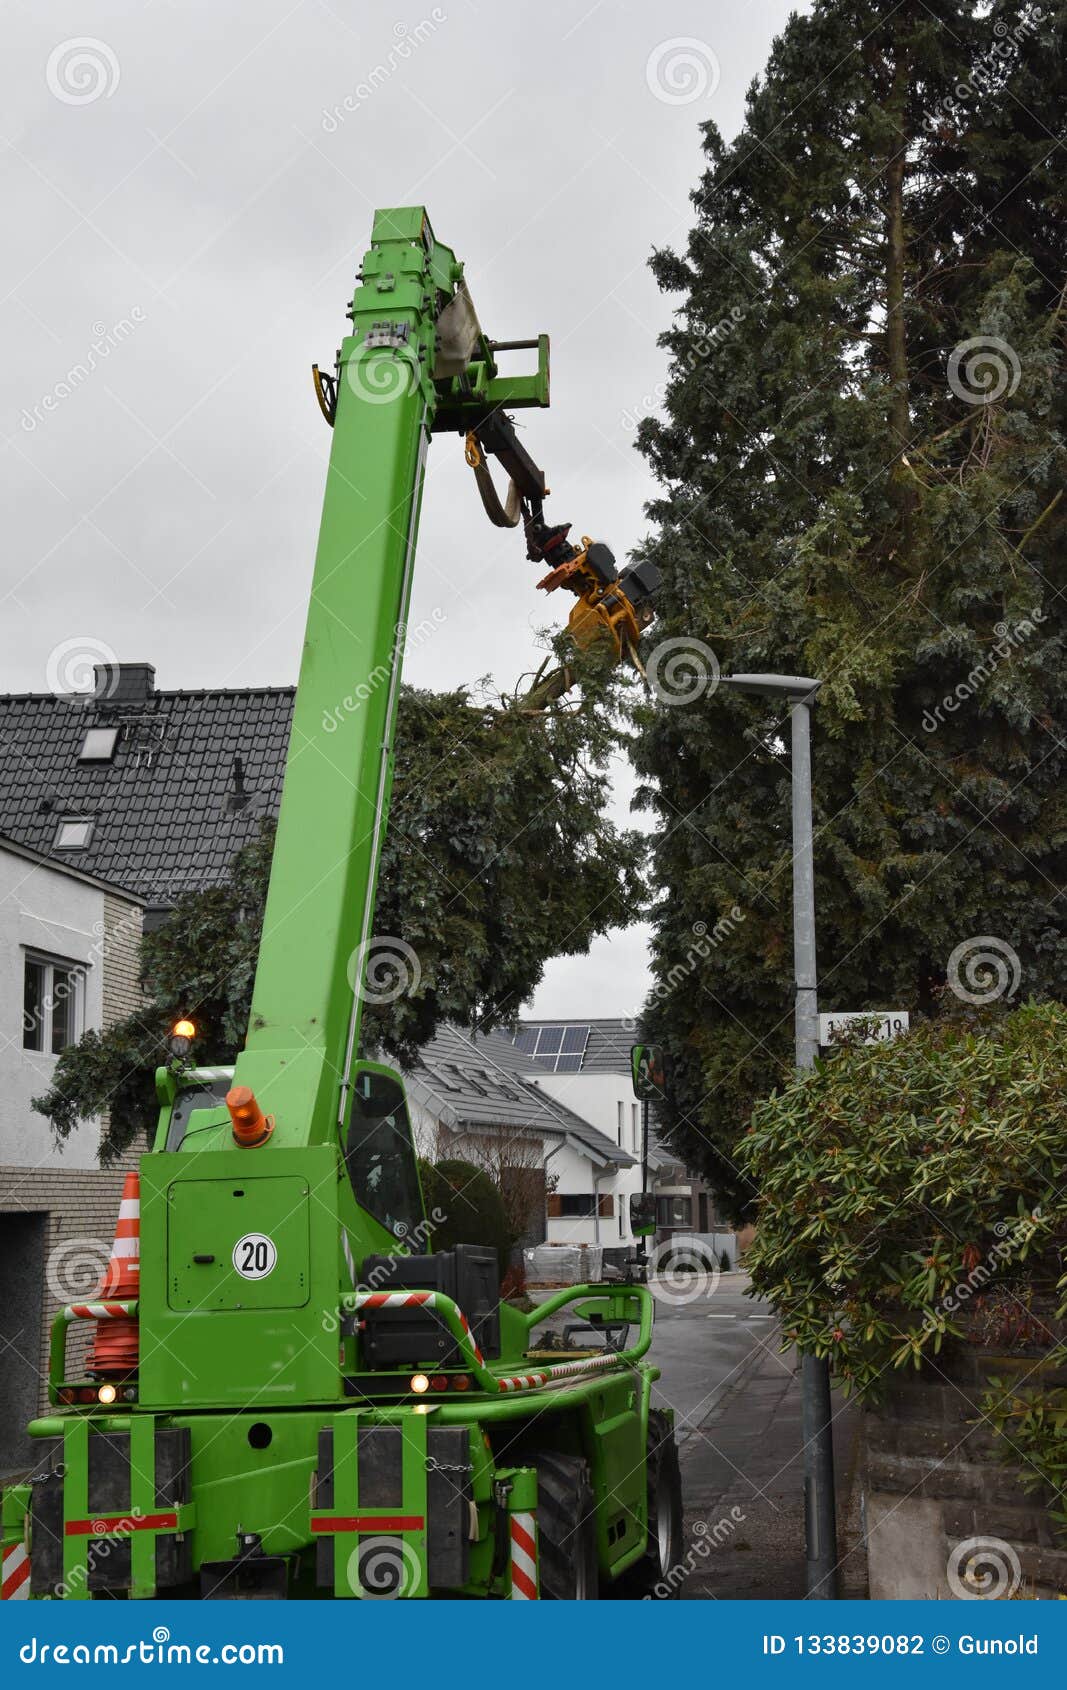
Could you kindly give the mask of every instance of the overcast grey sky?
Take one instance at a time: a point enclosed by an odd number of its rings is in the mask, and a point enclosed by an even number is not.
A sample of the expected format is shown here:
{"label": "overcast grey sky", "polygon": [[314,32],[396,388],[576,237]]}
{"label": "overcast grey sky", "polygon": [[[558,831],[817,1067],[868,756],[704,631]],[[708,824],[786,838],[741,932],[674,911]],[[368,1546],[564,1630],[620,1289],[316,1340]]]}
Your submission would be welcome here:
{"label": "overcast grey sky", "polygon": [[[548,511],[626,553],[643,532],[652,479],[631,444],[635,416],[654,407],[666,360],[655,342],[672,309],[646,269],[651,248],[684,241],[701,160],[698,124],[711,116],[728,136],[742,123],[744,93],[791,9],[783,0],[599,0],[599,4],[309,0],[8,4],[4,5],[3,533],[0,691],[42,691],[100,650],[155,663],[160,687],[286,685],[296,679],[329,441],[309,384],[311,361],[331,365],[375,206],[424,203],[437,234],[461,256],[483,326],[498,339],[552,334],[553,409],[526,417],[529,444],[554,488]],[[536,659],[536,631],[568,608],[537,596],[519,536],[494,530],[482,518],[458,437],[442,436],[431,451],[411,618],[438,626],[408,657],[406,678],[433,687],[472,682],[487,671],[508,686]],[[589,958],[552,964],[533,1007],[539,1015],[633,1013],[646,990],[643,929],[598,943]]]}

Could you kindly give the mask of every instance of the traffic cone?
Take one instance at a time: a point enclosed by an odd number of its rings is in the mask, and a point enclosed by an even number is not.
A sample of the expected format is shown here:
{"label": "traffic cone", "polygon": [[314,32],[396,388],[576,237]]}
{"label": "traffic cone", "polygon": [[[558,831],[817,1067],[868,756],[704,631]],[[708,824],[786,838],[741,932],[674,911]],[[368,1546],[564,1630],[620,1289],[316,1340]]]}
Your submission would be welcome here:
{"label": "traffic cone", "polygon": [[[139,1175],[132,1171],[125,1176],[111,1257],[96,1296],[112,1301],[137,1299],[140,1287],[140,1208]],[[88,1360],[89,1370],[97,1376],[125,1376],[136,1371],[138,1360],[138,1319],[118,1314],[97,1320],[96,1334]]]}

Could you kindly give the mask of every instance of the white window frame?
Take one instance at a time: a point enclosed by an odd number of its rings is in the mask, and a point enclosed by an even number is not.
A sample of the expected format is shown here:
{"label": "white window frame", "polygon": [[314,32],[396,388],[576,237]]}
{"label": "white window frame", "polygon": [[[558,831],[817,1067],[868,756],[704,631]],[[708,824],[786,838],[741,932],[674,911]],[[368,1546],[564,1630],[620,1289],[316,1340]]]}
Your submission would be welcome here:
{"label": "white window frame", "polygon": [[[86,816],[68,815],[60,818],[57,824],[54,840],[53,849],[60,851],[80,851],[88,849],[92,841],[95,825],[95,818]],[[69,826],[84,827],[88,829],[85,839],[76,843],[64,843],[61,837],[64,828]]]}
{"label": "white window frame", "polygon": [[[86,728],[78,754],[78,761],[88,763],[110,763],[114,761],[120,731],[118,727],[103,725],[96,725]],[[91,751],[87,749],[93,736],[110,736],[107,750]]]}
{"label": "white window frame", "polygon": [[44,981],[41,1001],[42,1013],[40,1019],[41,1039],[40,1048],[26,1043],[26,1036],[29,1030],[24,1007],[22,1013],[22,1048],[25,1054],[55,1059],[60,1052],[52,1050],[55,997],[55,969],[69,971],[73,978],[73,989],[69,997],[70,1013],[66,1044],[76,1043],[82,1035],[85,1023],[86,963],[23,946],[23,1006],[25,1002],[26,972],[32,964],[44,969]]}

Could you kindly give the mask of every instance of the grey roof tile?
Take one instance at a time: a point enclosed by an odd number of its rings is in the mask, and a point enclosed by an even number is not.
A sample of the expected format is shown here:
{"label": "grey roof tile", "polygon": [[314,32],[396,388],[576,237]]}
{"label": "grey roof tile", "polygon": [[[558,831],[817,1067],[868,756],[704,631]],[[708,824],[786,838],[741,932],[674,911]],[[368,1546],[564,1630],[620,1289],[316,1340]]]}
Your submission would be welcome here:
{"label": "grey roof tile", "polygon": [[[294,699],[293,688],[153,693],[135,703],[48,694],[0,696],[0,829],[20,844],[133,892],[149,906],[169,906],[182,892],[222,881],[234,852],[256,837],[261,820],[278,809]],[[87,728],[115,725],[121,730],[113,762],[81,763],[77,756]],[[64,816],[91,816],[95,823],[89,847],[76,851],[55,850],[57,822]],[[235,757],[242,758],[247,804],[233,810]]]}
{"label": "grey roof tile", "polygon": [[634,1158],[582,1117],[538,1089],[523,1077],[529,1066],[506,1033],[472,1034],[446,1024],[420,1052],[418,1062],[405,1076],[442,1117],[452,1125],[527,1129],[539,1135],[566,1139],[601,1166],[634,1166]]}

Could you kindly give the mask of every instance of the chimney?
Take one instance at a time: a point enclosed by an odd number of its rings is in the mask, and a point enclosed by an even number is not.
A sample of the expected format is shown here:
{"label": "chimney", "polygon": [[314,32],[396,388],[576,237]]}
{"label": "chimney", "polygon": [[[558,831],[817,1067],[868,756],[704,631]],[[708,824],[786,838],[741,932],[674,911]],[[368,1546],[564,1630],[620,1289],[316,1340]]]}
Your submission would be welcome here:
{"label": "chimney", "polygon": [[108,663],[94,665],[95,682],[94,698],[97,703],[133,704],[146,701],[154,692],[155,668],[148,663]]}

